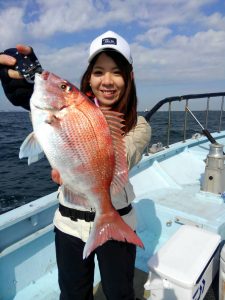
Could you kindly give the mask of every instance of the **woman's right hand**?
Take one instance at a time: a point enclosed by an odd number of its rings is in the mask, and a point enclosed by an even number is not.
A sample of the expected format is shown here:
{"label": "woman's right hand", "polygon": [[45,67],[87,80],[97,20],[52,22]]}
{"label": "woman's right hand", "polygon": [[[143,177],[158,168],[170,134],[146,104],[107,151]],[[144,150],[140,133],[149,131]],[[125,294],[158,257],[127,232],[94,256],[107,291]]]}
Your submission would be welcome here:
{"label": "woman's right hand", "polygon": [[51,177],[53,181],[59,185],[62,185],[62,180],[60,174],[56,169],[52,169],[51,172]]}
{"label": "woman's right hand", "polygon": [[[8,76],[11,78],[16,79],[20,79],[24,78],[18,73],[20,72],[13,70],[13,66],[15,65],[16,61],[17,60],[13,57],[5,54],[0,54],[0,67],[6,66],[4,67],[8,68]],[[30,54],[32,50],[29,46],[19,44],[17,45],[16,46],[17,50],[21,53],[25,55],[29,55]],[[10,68],[11,66],[12,68],[12,69]]]}

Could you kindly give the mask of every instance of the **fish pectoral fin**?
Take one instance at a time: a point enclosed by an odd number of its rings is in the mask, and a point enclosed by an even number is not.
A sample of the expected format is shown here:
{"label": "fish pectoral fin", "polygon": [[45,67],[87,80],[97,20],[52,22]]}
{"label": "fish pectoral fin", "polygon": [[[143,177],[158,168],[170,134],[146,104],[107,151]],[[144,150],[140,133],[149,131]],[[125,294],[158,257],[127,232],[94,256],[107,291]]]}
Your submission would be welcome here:
{"label": "fish pectoral fin", "polygon": [[43,157],[44,157],[44,153],[40,145],[36,139],[34,134],[33,132],[29,134],[23,142],[21,146],[20,147],[19,157],[20,159],[28,157],[28,165],[29,165],[39,160]]}

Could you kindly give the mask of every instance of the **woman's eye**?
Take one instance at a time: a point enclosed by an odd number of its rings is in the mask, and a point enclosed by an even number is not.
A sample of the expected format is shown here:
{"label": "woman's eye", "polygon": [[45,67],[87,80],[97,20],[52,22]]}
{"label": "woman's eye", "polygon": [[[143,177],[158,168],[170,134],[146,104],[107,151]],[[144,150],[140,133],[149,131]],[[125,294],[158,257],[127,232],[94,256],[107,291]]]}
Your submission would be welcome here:
{"label": "woman's eye", "polygon": [[116,75],[121,75],[122,74],[120,70],[115,70],[114,73]]}
{"label": "woman's eye", "polygon": [[100,71],[94,71],[93,74],[97,76],[103,75],[102,74],[102,72]]}

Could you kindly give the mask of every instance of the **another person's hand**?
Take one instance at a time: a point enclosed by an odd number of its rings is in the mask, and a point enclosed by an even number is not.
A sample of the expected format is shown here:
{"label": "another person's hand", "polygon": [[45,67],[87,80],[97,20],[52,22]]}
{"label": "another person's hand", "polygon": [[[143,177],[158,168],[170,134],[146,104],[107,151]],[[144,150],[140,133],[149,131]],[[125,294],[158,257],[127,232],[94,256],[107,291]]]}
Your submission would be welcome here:
{"label": "another person's hand", "polygon": [[[7,72],[8,70],[8,75],[10,78],[17,79],[22,79],[23,77],[17,71],[13,70],[13,66],[15,65],[16,61],[17,60],[13,57],[5,54],[0,54],[0,66],[1,72]],[[30,54],[32,50],[29,46],[19,44],[15,46],[19,52],[23,54],[28,55]],[[1,74],[0,72],[0,80],[3,75],[3,73]],[[7,67],[6,68],[5,70],[3,66]],[[11,66],[12,68],[12,69],[10,68]]]}

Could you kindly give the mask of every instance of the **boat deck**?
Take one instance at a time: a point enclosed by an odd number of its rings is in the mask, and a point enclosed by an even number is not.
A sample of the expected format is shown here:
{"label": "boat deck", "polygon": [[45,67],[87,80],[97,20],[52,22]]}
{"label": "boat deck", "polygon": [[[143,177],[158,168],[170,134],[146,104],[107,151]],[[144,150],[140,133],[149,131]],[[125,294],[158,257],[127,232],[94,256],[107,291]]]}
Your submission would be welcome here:
{"label": "boat deck", "polygon": [[[203,177],[206,157],[208,153],[209,143],[204,136],[194,140],[189,140],[185,143],[180,142],[157,153],[144,156],[142,160],[131,172],[130,177],[136,196],[134,203],[138,221],[137,232],[144,244],[145,249],[137,248],[137,254],[135,278],[136,296],[143,300],[147,298],[143,286],[147,278],[148,271],[147,263],[149,259],[178,229],[183,224],[192,224],[218,233],[222,235],[224,231],[225,209],[224,201],[220,195],[202,192],[200,188]],[[50,195],[7,213],[7,216],[2,215],[0,226],[0,274],[5,277],[0,282],[0,299],[9,300],[43,300],[58,300],[59,292],[57,281],[57,272],[55,264],[54,241],[53,227],[51,221],[47,222],[46,220],[51,220],[57,205],[56,193]],[[95,282],[95,300],[101,300],[105,299],[101,289],[99,272],[96,267]],[[219,143],[225,144],[225,133],[213,134]],[[18,232],[24,234],[18,237]]]}
{"label": "boat deck", "polygon": [[[34,283],[32,283],[27,287],[18,293],[13,299],[16,300],[59,300],[59,289],[56,283],[57,281],[57,268],[55,268]],[[135,269],[135,276],[134,281],[135,295],[141,300],[146,300],[149,296],[149,292],[144,290],[144,285],[147,280],[148,274],[138,269]],[[107,300],[102,290],[101,283],[98,283],[94,289],[94,300]]]}
{"label": "boat deck", "polygon": [[[197,141],[189,140],[186,144],[181,142],[173,145],[169,148],[155,154],[144,157],[141,163],[131,171],[131,181],[133,185],[136,196],[134,203],[138,220],[138,228],[137,232],[145,246],[145,250],[138,248],[137,253],[137,261],[136,266],[140,269],[146,272],[148,271],[147,262],[150,256],[158,250],[178,229],[183,224],[191,224],[220,234],[224,240],[224,231],[225,209],[224,199],[219,195],[214,194],[202,191],[201,186],[203,179],[205,168],[205,160],[207,156],[209,148],[209,144],[204,137],[196,140]],[[224,135],[215,134],[215,137],[219,143],[224,144],[225,140]]]}

